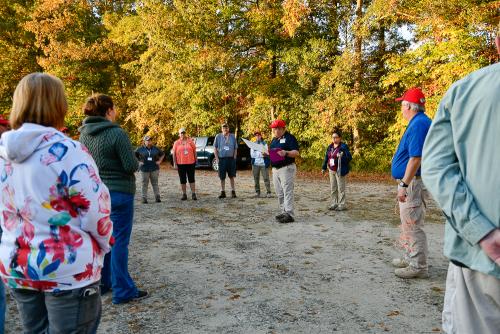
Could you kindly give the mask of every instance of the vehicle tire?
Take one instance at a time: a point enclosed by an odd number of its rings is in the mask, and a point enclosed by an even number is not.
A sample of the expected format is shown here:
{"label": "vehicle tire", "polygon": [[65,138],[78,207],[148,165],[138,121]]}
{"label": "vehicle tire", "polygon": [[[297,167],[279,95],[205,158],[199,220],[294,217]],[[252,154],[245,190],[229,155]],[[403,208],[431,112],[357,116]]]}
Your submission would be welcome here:
{"label": "vehicle tire", "polygon": [[210,163],[211,167],[214,171],[218,171],[219,169],[218,161],[213,157],[210,159]]}

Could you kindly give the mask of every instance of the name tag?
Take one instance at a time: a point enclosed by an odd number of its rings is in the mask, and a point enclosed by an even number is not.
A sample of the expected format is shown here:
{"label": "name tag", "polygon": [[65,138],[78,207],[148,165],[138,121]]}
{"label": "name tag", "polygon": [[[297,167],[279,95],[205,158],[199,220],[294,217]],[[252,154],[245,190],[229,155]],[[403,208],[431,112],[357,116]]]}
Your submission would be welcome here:
{"label": "name tag", "polygon": [[153,161],[153,158],[152,157],[148,157],[147,160],[149,161]]}
{"label": "name tag", "polygon": [[280,143],[283,144],[287,141],[285,140],[287,139],[283,138],[281,140],[280,138]]}
{"label": "name tag", "polygon": [[226,151],[229,151],[230,147],[229,149],[229,146],[225,146],[222,148]]}
{"label": "name tag", "polygon": [[335,159],[331,158],[330,160],[330,164],[331,166],[335,166]]}

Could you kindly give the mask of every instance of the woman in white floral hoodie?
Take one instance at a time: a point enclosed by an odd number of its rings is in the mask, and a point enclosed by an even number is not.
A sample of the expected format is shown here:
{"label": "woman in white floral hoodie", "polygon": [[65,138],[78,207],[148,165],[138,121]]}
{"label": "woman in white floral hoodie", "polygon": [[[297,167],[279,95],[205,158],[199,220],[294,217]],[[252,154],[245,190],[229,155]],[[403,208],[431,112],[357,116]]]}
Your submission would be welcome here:
{"label": "woman in white floral hoodie", "polygon": [[110,250],[112,223],[110,219],[110,201],[108,189],[101,181],[94,161],[82,144],[67,137],[56,129],[62,127],[67,109],[63,83],[57,78],[48,74],[32,73],[23,78],[18,85],[14,94],[10,122],[13,130],[3,134],[0,140],[0,220],[3,233],[0,245],[0,276],[16,300],[25,332],[76,333],[96,333],[101,313],[101,303],[99,289],[100,274],[104,255]]}

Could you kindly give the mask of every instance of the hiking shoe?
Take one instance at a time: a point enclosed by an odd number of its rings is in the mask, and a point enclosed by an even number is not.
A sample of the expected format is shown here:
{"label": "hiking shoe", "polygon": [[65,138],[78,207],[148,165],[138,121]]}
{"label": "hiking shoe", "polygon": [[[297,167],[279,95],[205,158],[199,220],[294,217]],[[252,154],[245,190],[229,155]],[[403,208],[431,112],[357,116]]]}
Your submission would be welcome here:
{"label": "hiking shoe", "polygon": [[182,201],[187,200],[187,195],[188,194],[184,193],[181,198],[181,200],[184,200]]}
{"label": "hiking shoe", "polygon": [[409,266],[409,263],[403,259],[401,258],[394,258],[391,263],[393,267],[400,268],[405,268]]}
{"label": "hiking shoe", "polygon": [[157,204],[158,203],[162,202],[161,201],[161,200],[158,196],[156,199]]}
{"label": "hiking shoe", "polygon": [[277,215],[276,214],[275,218],[278,222],[279,221],[284,217],[285,213],[282,213]]}
{"label": "hiking shoe", "polygon": [[148,203],[147,199],[143,198],[142,201],[143,204],[147,204]]}
{"label": "hiking shoe", "polygon": [[267,198],[272,198],[272,193],[270,192],[269,191],[266,195]]}
{"label": "hiking shoe", "polygon": [[196,193],[192,193],[192,200],[197,200],[197,198]]}
{"label": "hiking shoe", "polygon": [[285,224],[294,222],[294,218],[290,215],[291,214],[285,213],[281,219],[280,218],[279,223]]}
{"label": "hiking shoe", "polygon": [[346,209],[346,207],[344,206],[340,206],[340,205],[334,210],[337,211],[345,211]]}
{"label": "hiking shoe", "polygon": [[336,210],[338,206],[337,204],[333,204],[327,209],[332,210]]}
{"label": "hiking shoe", "polygon": [[234,190],[232,191],[231,192],[231,197],[233,198],[237,198],[236,193]]}
{"label": "hiking shoe", "polygon": [[398,277],[405,279],[420,278],[429,278],[428,269],[420,269],[409,266],[408,266],[404,268],[395,269],[394,274]]}
{"label": "hiking shoe", "polygon": [[130,299],[117,302],[113,301],[113,304],[123,304],[128,303],[134,301],[138,301],[148,297],[148,292],[144,290],[138,290],[137,295],[136,297],[130,298]]}
{"label": "hiking shoe", "polygon": [[225,191],[221,191],[220,195],[217,197],[220,199],[226,198],[226,194]]}

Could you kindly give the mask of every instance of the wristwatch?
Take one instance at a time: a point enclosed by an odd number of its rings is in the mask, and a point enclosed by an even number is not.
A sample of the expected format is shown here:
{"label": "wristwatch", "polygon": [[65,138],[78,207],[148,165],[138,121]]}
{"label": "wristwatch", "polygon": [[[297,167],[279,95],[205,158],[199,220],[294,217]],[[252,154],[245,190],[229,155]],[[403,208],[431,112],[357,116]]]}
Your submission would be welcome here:
{"label": "wristwatch", "polygon": [[408,187],[408,183],[407,185],[403,180],[400,180],[399,184],[397,184],[401,187],[406,188]]}

